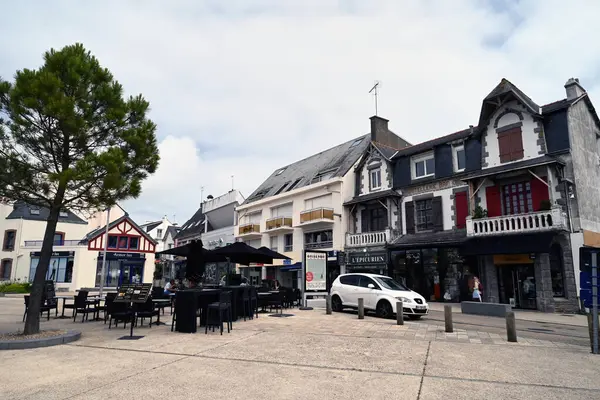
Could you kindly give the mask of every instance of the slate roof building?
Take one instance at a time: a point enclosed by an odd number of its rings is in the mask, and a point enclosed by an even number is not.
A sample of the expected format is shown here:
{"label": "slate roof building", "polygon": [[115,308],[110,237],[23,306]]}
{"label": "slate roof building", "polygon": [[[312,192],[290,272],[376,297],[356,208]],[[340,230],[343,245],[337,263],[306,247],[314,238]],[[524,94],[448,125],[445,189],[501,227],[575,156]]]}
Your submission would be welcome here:
{"label": "slate roof building", "polygon": [[600,122],[589,97],[577,79],[570,79],[565,85],[567,98],[541,107],[508,80],[503,79],[483,100],[478,124],[455,133],[399,150],[393,157],[393,189],[401,196],[402,216],[397,227],[400,233],[390,245],[389,275],[406,283],[429,300],[438,301],[470,300],[473,276],[479,276],[483,285],[484,301],[511,304],[515,307],[545,311],[573,312],[578,310],[578,270],[580,249],[600,246],[600,212],[598,208],[600,173]]}
{"label": "slate roof building", "polygon": [[332,281],[344,269],[345,261],[342,257],[351,216],[343,204],[356,196],[354,170],[374,141],[378,141],[386,154],[390,154],[389,143],[397,144],[400,138],[390,133],[380,117],[372,117],[372,128],[376,130],[276,170],[237,208],[237,222],[236,239],[241,240],[256,248],[265,246],[291,257],[291,261],[276,260],[274,265],[239,266],[242,273],[254,283],[259,283],[261,279],[278,279],[283,286],[300,287],[300,264],[303,250],[323,250],[328,252],[326,287],[330,285]]}

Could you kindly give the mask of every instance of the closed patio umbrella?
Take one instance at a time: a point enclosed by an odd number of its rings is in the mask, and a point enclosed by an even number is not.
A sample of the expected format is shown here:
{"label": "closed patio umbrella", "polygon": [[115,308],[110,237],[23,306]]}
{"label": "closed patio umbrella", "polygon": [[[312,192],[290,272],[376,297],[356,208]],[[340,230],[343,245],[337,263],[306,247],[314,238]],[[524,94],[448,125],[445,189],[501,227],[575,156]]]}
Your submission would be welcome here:
{"label": "closed patio umbrella", "polygon": [[216,256],[226,257],[230,262],[239,264],[248,265],[252,263],[272,264],[273,260],[272,256],[263,253],[243,242],[236,242],[209,252],[213,255]]}

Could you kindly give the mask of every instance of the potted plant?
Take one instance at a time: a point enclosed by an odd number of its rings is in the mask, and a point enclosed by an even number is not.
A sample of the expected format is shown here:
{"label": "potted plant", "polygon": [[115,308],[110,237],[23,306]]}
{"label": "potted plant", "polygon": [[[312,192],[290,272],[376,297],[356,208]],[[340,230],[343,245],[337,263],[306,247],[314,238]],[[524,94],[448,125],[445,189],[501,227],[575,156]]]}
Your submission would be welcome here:
{"label": "potted plant", "polygon": [[479,219],[488,217],[488,213],[486,209],[484,209],[480,206],[477,206],[474,211],[474,213],[472,219]]}
{"label": "potted plant", "polygon": [[543,200],[540,202],[539,211],[547,211],[551,210],[552,206],[550,200]]}

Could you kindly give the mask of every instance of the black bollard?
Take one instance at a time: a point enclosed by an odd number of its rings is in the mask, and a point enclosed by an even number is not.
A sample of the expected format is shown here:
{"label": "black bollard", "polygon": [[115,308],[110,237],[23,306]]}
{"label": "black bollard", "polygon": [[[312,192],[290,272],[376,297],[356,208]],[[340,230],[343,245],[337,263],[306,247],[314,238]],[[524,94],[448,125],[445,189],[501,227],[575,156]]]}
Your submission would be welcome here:
{"label": "black bollard", "polygon": [[364,319],[364,299],[362,298],[358,298],[358,319]]}

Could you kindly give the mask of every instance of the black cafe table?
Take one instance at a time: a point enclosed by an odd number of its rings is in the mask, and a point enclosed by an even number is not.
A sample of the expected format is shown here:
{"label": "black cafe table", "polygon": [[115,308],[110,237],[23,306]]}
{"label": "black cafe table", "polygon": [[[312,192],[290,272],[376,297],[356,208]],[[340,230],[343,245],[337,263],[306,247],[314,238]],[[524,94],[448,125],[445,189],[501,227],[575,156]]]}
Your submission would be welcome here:
{"label": "black cafe table", "polygon": [[175,309],[175,330],[179,332],[191,333],[195,333],[197,329],[196,317],[198,309],[202,310],[201,315],[201,326],[205,325],[206,321],[206,313],[209,303],[218,302],[221,290],[217,289],[187,289],[176,292]]}

